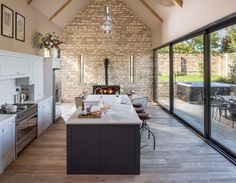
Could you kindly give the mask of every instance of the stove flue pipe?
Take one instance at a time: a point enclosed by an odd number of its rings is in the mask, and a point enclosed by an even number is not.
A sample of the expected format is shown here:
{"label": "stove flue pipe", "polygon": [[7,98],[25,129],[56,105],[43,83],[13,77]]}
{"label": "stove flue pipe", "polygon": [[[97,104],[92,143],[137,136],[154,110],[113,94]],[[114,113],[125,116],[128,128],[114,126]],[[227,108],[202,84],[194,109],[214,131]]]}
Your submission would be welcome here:
{"label": "stove flue pipe", "polygon": [[105,75],[105,85],[108,85],[108,71],[109,59],[107,58],[106,57],[104,61]]}

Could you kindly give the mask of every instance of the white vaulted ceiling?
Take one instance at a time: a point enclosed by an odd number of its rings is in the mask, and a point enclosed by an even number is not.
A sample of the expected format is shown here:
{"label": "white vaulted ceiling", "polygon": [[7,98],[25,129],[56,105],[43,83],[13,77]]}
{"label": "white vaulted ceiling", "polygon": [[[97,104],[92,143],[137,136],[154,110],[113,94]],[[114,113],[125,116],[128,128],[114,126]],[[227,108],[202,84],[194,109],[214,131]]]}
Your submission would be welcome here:
{"label": "white vaulted ceiling", "polygon": [[[68,3],[68,4],[64,9],[60,11],[60,13],[56,16],[51,21],[58,25],[58,26],[62,28],[69,22],[79,13],[93,0],[72,0],[72,1]],[[50,19],[51,16],[61,8],[68,0],[33,0],[31,4],[36,8],[43,14]]]}
{"label": "white vaulted ceiling", "polygon": [[[36,8],[49,19],[64,5],[68,2],[68,5],[63,8],[51,21],[55,23],[57,25],[62,28],[69,22],[74,19],[74,17],[82,11],[92,0],[32,0],[30,4],[28,5],[33,6]],[[159,4],[160,3],[157,2],[161,0],[143,0],[144,2],[144,3],[140,0],[123,0],[129,7],[130,9],[138,15],[149,28],[153,28],[162,22],[155,15],[155,13],[159,15],[163,20],[170,14],[173,9],[180,8],[175,2],[175,6],[170,7],[166,7]],[[154,12],[154,13],[149,10],[144,4],[145,2],[150,8],[151,7]]]}

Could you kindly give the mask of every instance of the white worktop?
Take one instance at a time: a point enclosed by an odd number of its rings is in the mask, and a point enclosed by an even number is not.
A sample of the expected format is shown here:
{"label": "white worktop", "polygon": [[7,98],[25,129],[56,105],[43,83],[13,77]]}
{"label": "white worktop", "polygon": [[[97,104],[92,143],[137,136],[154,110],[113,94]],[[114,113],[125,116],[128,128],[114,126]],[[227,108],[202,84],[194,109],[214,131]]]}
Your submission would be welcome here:
{"label": "white worktop", "polygon": [[36,100],[29,100],[22,102],[25,104],[37,104],[41,103],[41,102],[46,100],[52,97],[53,96],[46,96],[42,97]]}
{"label": "white worktop", "polygon": [[4,123],[12,118],[15,118],[16,115],[14,114],[0,114],[0,125]]}
{"label": "white worktop", "polygon": [[[141,120],[139,118],[128,97],[128,96],[124,95],[120,95],[118,98],[114,95],[103,95],[103,99],[104,103],[112,106],[111,110],[107,111],[106,114],[102,114],[101,118],[78,118],[79,113],[80,114],[81,110],[79,107],[75,112],[66,122],[66,124],[87,124],[85,125],[91,124],[95,124],[99,125],[100,123],[101,125],[108,124],[108,125],[115,124],[141,124]],[[85,101],[87,106],[91,103],[98,103],[100,100],[100,96],[102,95],[89,95],[86,99]],[[92,107],[92,111],[95,111],[99,109],[99,105],[93,105]]]}

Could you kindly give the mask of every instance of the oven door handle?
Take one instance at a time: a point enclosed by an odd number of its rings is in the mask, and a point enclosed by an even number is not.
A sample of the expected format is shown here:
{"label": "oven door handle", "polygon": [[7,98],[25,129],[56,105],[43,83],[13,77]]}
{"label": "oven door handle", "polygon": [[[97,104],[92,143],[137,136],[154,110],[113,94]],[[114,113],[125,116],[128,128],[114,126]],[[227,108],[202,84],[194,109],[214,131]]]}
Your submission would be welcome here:
{"label": "oven door handle", "polygon": [[22,121],[16,121],[16,125],[20,123],[24,122],[34,117],[37,117],[37,113],[34,113],[34,114],[27,118]]}

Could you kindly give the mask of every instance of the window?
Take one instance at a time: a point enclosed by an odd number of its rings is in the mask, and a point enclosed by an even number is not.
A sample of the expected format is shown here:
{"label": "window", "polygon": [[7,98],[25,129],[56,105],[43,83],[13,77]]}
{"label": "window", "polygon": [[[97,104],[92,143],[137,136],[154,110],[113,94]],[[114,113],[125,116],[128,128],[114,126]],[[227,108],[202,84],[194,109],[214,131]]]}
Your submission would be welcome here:
{"label": "window", "polygon": [[161,49],[157,50],[156,54],[157,64],[157,97],[158,101],[160,104],[168,109],[169,109],[169,69],[170,65],[169,60],[169,48],[168,46]]}
{"label": "window", "polygon": [[155,74],[156,88],[155,87],[156,97],[160,105],[170,110],[172,114],[180,119],[208,141],[215,144],[214,148],[219,148],[225,152],[236,162],[236,13],[224,18],[186,36],[174,41],[168,43],[166,47],[159,47],[162,49],[155,49],[154,54],[155,54],[156,70]]}
{"label": "window", "polygon": [[174,52],[173,64],[174,70],[174,113],[175,113],[192,125],[197,128],[201,131],[203,131],[204,123],[204,79],[204,74],[203,65],[204,61],[203,48],[203,36],[201,35],[176,44],[175,44],[173,48]]}
{"label": "window", "polygon": [[218,31],[210,33],[211,49],[211,111],[211,137],[220,143],[227,148],[236,153],[236,25],[227,27]]}

